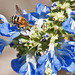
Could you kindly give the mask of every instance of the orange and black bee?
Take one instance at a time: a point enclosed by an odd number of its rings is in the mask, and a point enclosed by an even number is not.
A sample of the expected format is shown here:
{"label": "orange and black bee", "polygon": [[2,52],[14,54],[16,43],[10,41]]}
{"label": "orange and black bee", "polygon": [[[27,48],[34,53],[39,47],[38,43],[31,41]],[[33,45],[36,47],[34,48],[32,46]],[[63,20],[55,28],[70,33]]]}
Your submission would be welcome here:
{"label": "orange and black bee", "polygon": [[10,22],[12,22],[14,24],[18,24],[18,27],[21,28],[25,28],[29,29],[30,25],[31,26],[26,19],[27,18],[22,17],[23,15],[22,11],[18,6],[17,4],[16,6],[16,10],[17,10],[16,12],[18,15],[22,15],[20,16],[13,16],[10,18]]}
{"label": "orange and black bee", "polygon": [[23,17],[16,16],[12,16],[11,21],[13,24],[18,24],[20,28],[21,27],[25,27],[28,26],[29,28],[29,24],[27,20]]}

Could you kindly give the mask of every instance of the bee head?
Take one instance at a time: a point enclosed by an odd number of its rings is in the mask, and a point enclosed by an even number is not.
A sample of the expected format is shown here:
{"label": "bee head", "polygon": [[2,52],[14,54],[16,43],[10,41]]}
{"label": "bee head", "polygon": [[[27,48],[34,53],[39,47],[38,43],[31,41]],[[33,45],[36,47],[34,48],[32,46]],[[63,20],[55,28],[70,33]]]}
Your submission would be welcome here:
{"label": "bee head", "polygon": [[14,16],[12,16],[11,18],[10,16],[9,23],[13,23]]}

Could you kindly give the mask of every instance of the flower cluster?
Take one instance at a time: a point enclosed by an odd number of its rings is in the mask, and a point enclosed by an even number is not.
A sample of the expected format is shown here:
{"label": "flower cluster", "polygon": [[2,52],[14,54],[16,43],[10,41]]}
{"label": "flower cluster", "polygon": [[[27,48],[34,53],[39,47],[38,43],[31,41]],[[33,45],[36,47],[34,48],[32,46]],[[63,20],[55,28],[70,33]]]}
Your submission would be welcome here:
{"label": "flower cluster", "polygon": [[8,41],[1,38],[0,39],[0,56],[5,46],[9,45],[11,47],[16,48],[19,53],[17,54],[17,58],[12,60],[11,65],[12,69],[18,73],[20,74],[27,75],[57,75],[57,72],[61,70],[61,68],[62,68],[67,71],[73,73],[75,72],[75,38],[75,11],[71,5],[72,5],[74,1],[72,0],[56,0],[56,2],[53,0],[52,0],[53,4],[50,6],[43,5],[42,3],[38,3],[36,7],[36,12],[27,13],[24,9],[22,12],[23,16],[28,22],[31,26],[30,25],[29,29],[21,27],[18,28],[19,24],[14,25],[12,26],[3,15],[0,14],[0,20],[4,21],[2,22],[4,23],[0,23],[0,34],[3,36],[10,37],[10,39]]}

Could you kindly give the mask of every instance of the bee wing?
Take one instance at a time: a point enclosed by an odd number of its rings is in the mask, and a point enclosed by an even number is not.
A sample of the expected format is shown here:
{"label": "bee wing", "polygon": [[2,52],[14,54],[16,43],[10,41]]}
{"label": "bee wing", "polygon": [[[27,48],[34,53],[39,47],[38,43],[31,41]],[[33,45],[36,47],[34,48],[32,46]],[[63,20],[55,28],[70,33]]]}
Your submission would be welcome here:
{"label": "bee wing", "polygon": [[19,15],[23,16],[22,10],[17,6],[19,5],[16,5],[16,11],[17,15]]}

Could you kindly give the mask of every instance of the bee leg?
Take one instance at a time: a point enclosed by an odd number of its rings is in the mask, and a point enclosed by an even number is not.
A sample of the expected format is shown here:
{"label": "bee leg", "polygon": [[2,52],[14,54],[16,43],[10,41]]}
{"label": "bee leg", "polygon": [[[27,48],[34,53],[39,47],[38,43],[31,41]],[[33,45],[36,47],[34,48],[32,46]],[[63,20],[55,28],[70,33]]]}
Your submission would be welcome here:
{"label": "bee leg", "polygon": [[22,27],[23,31],[26,31],[26,28],[24,27]]}
{"label": "bee leg", "polygon": [[18,30],[20,30],[20,26],[18,24],[17,26]]}
{"label": "bee leg", "polygon": [[17,27],[20,32],[20,30],[21,28],[19,24],[17,24]]}
{"label": "bee leg", "polygon": [[26,28],[29,32],[30,31],[30,27],[27,25],[26,24]]}
{"label": "bee leg", "polygon": [[20,25],[21,28],[23,28],[23,30],[29,30],[30,32],[29,26],[28,25],[24,26],[26,25]]}

